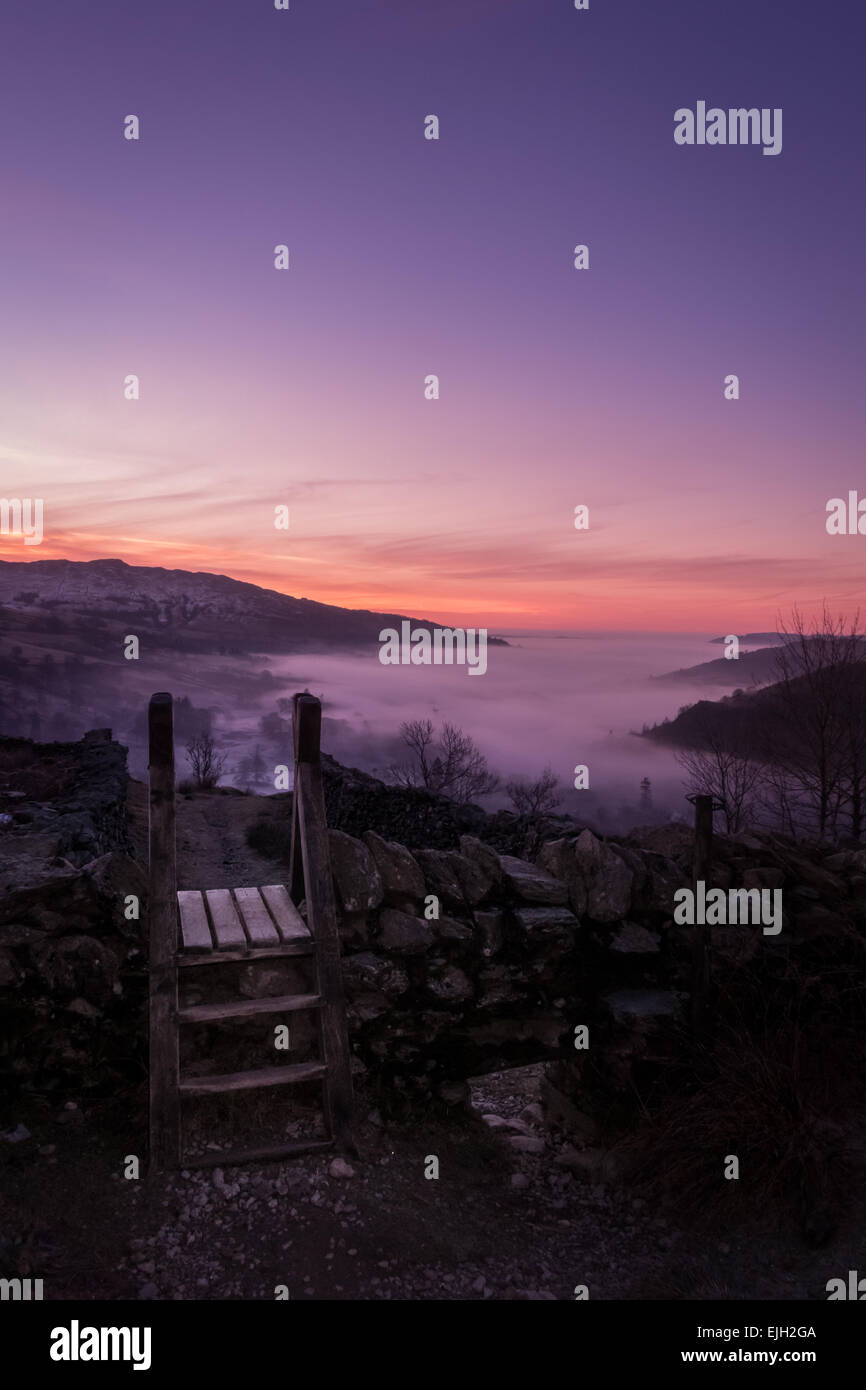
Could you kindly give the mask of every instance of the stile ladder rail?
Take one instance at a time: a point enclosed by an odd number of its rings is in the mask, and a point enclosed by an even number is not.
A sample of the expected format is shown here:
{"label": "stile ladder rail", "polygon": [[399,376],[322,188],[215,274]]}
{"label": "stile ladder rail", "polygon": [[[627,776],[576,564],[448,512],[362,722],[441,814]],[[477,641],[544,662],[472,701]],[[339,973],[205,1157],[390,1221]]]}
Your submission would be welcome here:
{"label": "stile ladder rail", "polygon": [[308,694],[295,694],[293,704],[293,726],[295,757],[291,882],[293,887],[298,879],[296,857],[299,848],[308,922],[314,941],[323,1006],[317,1015],[321,1049],[328,1068],[324,1085],[326,1114],[330,1131],[337,1145],[352,1152],[357,1152],[352,1129],[353,1096],[340,955],[340,940],[328,843],[320,748],[321,726],[321,701]]}
{"label": "stile ladder rail", "polygon": [[180,1164],[180,1124],[177,954],[176,852],[174,786],[175,781],[172,696],[165,691],[153,695],[149,707],[149,898],[150,942],[149,986],[149,1136],[151,1165],[158,1171]]}

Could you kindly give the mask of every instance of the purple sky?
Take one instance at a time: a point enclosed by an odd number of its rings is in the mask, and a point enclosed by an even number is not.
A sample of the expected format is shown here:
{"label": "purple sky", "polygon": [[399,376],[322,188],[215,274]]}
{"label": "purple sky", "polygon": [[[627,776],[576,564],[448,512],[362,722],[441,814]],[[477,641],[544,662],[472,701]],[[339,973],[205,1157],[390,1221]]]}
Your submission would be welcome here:
{"label": "purple sky", "polygon": [[[0,56],[0,494],[45,499],[45,538],[39,549],[0,535],[1,558],[106,557],[221,572],[326,601],[502,625],[735,630],[767,627],[795,601],[852,609],[862,600],[865,538],[826,535],[826,500],[865,485],[864,438],[863,14],[854,5],[734,1],[714,8],[686,0],[592,0],[586,13],[564,0],[295,0],[281,13],[266,0],[5,1]],[[783,153],[772,159],[755,147],[681,148],[673,142],[674,110],[697,104],[783,108]],[[273,270],[273,246],[290,245],[291,270]],[[590,271],[573,270],[572,247],[589,244]],[[123,117],[141,117],[141,141],[123,140]],[[575,504],[590,506],[590,531],[573,530]],[[126,374],[141,376],[141,400],[123,399]],[[723,400],[726,374],[740,375],[740,401]],[[273,529],[273,508],[291,507],[289,532]],[[441,119],[439,142],[422,138],[427,113]],[[440,375],[440,400],[423,399],[426,374]]]}

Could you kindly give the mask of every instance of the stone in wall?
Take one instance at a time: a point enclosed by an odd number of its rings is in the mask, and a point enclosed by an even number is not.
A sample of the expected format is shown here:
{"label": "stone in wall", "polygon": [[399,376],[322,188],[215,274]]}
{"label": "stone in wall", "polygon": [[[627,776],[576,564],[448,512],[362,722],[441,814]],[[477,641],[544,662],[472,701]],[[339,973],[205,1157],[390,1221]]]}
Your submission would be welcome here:
{"label": "stone in wall", "polygon": [[388,905],[406,909],[421,904],[424,894],[424,879],[420,867],[409,851],[401,844],[395,841],[387,841],[372,831],[366,831],[363,839],[373,857],[382,882],[385,900]]}

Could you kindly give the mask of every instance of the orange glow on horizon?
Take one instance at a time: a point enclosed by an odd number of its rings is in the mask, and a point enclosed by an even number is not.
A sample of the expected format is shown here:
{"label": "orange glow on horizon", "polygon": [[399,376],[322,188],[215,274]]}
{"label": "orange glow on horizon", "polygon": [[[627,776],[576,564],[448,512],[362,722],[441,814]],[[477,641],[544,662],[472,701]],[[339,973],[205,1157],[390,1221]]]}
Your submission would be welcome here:
{"label": "orange glow on horizon", "polygon": [[[322,560],[311,569],[301,556],[266,557],[242,552],[231,554],[222,546],[118,536],[109,544],[98,533],[72,532],[46,540],[36,549],[5,538],[0,543],[0,559],[30,562],[50,559],[91,560],[117,557],[130,564],[224,575],[262,588],[339,607],[402,615],[449,625],[482,626],[495,631],[515,628],[528,630],[679,631],[765,630],[773,626],[786,601],[780,601],[777,584],[769,582],[765,596],[750,589],[732,595],[712,572],[696,573],[685,602],[679,575],[659,573],[660,561],[646,559],[646,574],[581,576],[579,599],[569,578],[557,584],[534,577],[475,583],[472,602],[459,592],[459,579],[444,572],[441,581],[422,588],[417,577],[354,581]],[[827,596],[840,607],[848,606],[849,593]],[[817,601],[804,594],[797,600],[807,612]],[[279,571],[287,559],[295,570],[290,581]]]}

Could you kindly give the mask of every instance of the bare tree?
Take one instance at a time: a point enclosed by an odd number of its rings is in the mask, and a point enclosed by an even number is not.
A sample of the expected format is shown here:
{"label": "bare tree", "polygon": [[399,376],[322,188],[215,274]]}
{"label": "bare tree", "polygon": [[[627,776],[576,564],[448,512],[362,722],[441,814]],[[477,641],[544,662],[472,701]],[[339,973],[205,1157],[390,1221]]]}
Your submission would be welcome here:
{"label": "bare tree", "polygon": [[735,753],[727,747],[717,732],[706,726],[702,738],[702,746],[677,750],[674,756],[689,776],[689,791],[714,797],[721,804],[726,832],[731,835],[742,829],[746,820],[753,810],[755,790],[762,772],[761,765],[749,758]]}
{"label": "bare tree", "polygon": [[225,769],[225,758],[217,753],[213,737],[209,732],[195,735],[186,746],[186,751],[192,770],[196,786],[202,789],[209,789],[216,786]]}
{"label": "bare tree", "polygon": [[834,828],[842,806],[848,806],[853,832],[859,837],[862,825],[866,784],[866,727],[863,722],[862,670],[866,650],[859,624],[859,611],[849,623],[842,617],[833,619],[825,603],[820,620],[809,632],[803,615],[795,606],[789,623],[780,620],[778,630],[784,639],[776,654],[778,681],[772,688],[778,716],[767,753],[806,802],[821,838]]}
{"label": "bare tree", "polygon": [[557,778],[548,765],[534,782],[523,782],[513,779],[506,782],[505,789],[518,815],[536,818],[552,812],[562,800],[562,794],[558,787]]}
{"label": "bare tree", "polygon": [[403,722],[400,728],[400,734],[413,756],[412,764],[391,768],[391,775],[398,784],[405,786],[421,786],[462,803],[492,791],[499,785],[499,777],[490,771],[486,759],[469,736],[447,721],[443,723],[441,732],[437,738],[432,722],[428,719]]}
{"label": "bare tree", "polygon": [[801,794],[783,770],[771,763],[763,764],[763,774],[756,800],[756,819],[774,829],[779,829],[793,839],[798,838],[808,821],[808,813]]}
{"label": "bare tree", "polygon": [[432,721],[428,719],[407,721],[400,725],[400,735],[415,759],[415,764],[392,769],[395,779],[405,786],[431,786],[431,761],[430,751],[434,743],[434,727]]}

